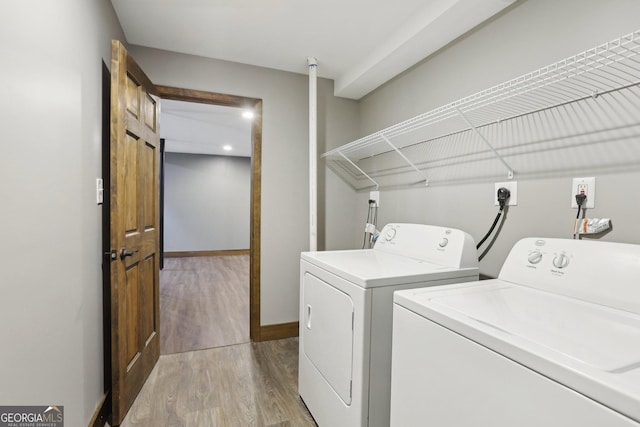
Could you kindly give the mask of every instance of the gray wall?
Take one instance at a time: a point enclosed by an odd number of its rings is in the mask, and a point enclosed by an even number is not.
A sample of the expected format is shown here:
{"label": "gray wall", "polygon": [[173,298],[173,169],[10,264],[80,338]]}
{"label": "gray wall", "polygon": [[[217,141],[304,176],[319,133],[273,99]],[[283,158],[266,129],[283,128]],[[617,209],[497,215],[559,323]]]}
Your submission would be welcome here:
{"label": "gray wall", "polygon": [[[360,227],[354,227],[357,216],[355,191],[327,167],[323,158],[318,157],[318,250],[329,250],[354,249],[353,243],[354,239],[361,236]],[[318,155],[344,144],[358,137],[360,118],[360,110],[354,101],[337,98],[333,96],[333,81],[322,79],[318,79]]]}
{"label": "gray wall", "polygon": [[[0,69],[2,129],[3,137],[0,167],[2,211],[0,225],[0,287],[0,342],[5,343],[0,361],[0,402],[5,405],[64,404],[67,425],[86,426],[103,393],[101,207],[95,204],[95,179],[102,176],[101,165],[101,86],[102,60],[110,67],[110,39],[126,40],[108,0],[35,1],[3,3],[0,10],[3,19],[0,34],[3,41],[0,51],[5,66]],[[297,321],[299,252],[308,248],[307,134],[308,93],[306,76],[140,48],[132,48],[134,56],[156,83],[260,98],[264,100],[262,216],[262,324]],[[323,152],[325,139],[344,141],[357,136],[358,103],[333,97],[332,81],[319,80],[320,109],[319,152]],[[341,203],[338,209],[352,216],[355,210],[350,192],[340,180],[328,178],[326,186]],[[347,246],[352,239],[342,234],[340,226],[326,232],[320,223],[320,238],[336,246]]]}
{"label": "gray wall", "polygon": [[[263,116],[261,230],[261,325],[267,325],[297,321],[298,313],[300,252],[309,249],[308,190],[308,78],[303,75],[136,46],[131,46],[130,52],[155,83],[164,85],[258,98],[263,99]],[[318,83],[319,101],[319,153],[325,152],[325,139],[345,141],[357,134],[357,102],[333,97],[333,83],[321,78]],[[327,180],[325,187],[330,189],[334,199],[345,201],[341,207],[351,217],[355,211],[354,198],[345,196],[354,194],[341,182]],[[341,225],[328,231],[319,230],[323,240],[337,247],[351,245],[352,235],[341,235]],[[333,218],[334,214],[326,209],[332,207],[327,203],[320,214]],[[345,218],[353,224],[353,219]],[[323,187],[319,192],[327,191]]]}
{"label": "gray wall", "polygon": [[[367,134],[554,62],[635,30],[639,29],[640,2],[633,0],[531,0],[521,1],[475,31],[460,39],[364,98],[361,102],[361,135]],[[518,239],[527,236],[549,236],[570,238],[575,210],[570,208],[571,177],[596,176],[597,186],[596,208],[588,211],[589,217],[611,217],[615,228],[601,240],[640,243],[640,229],[636,225],[640,210],[637,186],[640,170],[600,170],[596,167],[559,172],[540,176],[518,177],[518,206],[511,208],[496,243],[480,265],[482,273],[496,277],[509,250]],[[467,231],[478,241],[489,227],[497,211],[492,202],[494,195],[493,183],[487,182],[382,192],[379,224],[395,221],[421,222],[460,228]],[[368,193],[357,193],[357,219],[355,227],[360,229],[366,217]],[[638,139],[618,143],[618,149],[638,152]],[[598,164],[598,158],[586,158],[584,164]]]}
{"label": "gray wall", "polygon": [[165,153],[164,251],[199,251],[245,249],[249,248],[251,158],[241,157],[172,153]]}
{"label": "gray wall", "polygon": [[110,65],[110,38],[124,38],[109,1],[100,0],[35,0],[26,2],[3,2],[1,6],[0,49],[3,65],[0,69],[0,114],[2,118],[2,154],[0,158],[0,204],[0,288],[0,340],[2,347],[0,358],[0,402],[4,405],[64,405],[66,426],[86,426],[103,393],[103,373],[101,209],[95,202],[95,179],[101,176],[101,86],[102,60]]}

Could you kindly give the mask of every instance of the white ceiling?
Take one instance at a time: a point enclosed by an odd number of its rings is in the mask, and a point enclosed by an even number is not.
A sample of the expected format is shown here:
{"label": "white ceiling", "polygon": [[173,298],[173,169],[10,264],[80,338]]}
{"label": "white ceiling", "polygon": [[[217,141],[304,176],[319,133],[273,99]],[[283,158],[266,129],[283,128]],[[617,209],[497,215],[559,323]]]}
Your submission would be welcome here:
{"label": "white ceiling", "polygon": [[318,75],[335,80],[335,96],[358,99],[505,8],[516,0],[325,0],[321,1],[299,0],[111,0],[129,43],[144,46],[299,73],[307,73],[307,57],[316,57],[318,64]]}
{"label": "white ceiling", "polygon": [[[247,157],[251,157],[251,120],[242,116],[243,109],[214,105],[193,103],[163,99],[161,107],[160,131],[161,137],[165,139],[165,151],[170,152]],[[231,150],[227,151],[222,148],[226,145],[231,146]]]}

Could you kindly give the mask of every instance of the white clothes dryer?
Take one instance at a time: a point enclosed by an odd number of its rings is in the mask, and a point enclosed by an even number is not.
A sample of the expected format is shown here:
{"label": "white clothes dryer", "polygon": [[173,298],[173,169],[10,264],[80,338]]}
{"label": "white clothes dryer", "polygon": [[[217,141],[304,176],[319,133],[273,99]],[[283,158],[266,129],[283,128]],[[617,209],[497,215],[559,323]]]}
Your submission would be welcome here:
{"label": "white clothes dryer", "polygon": [[459,230],[418,224],[387,224],[372,249],[301,253],[300,286],[299,393],[318,425],[324,427],[389,426],[392,315],[393,294],[396,290],[478,280],[477,256],[473,237]]}
{"label": "white clothes dryer", "polygon": [[497,279],[426,289],[397,292],[394,296],[391,405],[391,426],[402,427],[431,425],[453,427],[471,426],[480,427],[639,427],[640,420],[640,245],[575,240],[528,238],[520,241],[512,248]]}

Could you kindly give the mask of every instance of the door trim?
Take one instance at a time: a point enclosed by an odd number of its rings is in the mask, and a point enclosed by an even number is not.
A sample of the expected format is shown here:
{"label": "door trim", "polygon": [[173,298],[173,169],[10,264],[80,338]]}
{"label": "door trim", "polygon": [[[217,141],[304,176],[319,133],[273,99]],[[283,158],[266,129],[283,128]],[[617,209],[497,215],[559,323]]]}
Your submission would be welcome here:
{"label": "door trim", "polygon": [[179,88],[167,86],[155,85],[159,97],[165,99],[242,108],[249,108],[253,110],[254,114],[251,133],[252,142],[251,175],[250,218],[250,335],[251,341],[263,341],[262,328],[260,322],[260,253],[261,231],[260,227],[261,211],[261,164],[262,142],[262,99],[188,89]]}

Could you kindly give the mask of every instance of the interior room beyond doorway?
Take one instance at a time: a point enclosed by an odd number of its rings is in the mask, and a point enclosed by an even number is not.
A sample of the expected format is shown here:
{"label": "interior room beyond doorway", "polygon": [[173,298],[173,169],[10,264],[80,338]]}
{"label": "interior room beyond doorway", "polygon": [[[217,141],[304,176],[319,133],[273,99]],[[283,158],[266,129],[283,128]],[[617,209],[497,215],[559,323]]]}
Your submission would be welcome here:
{"label": "interior room beyond doorway", "polygon": [[251,118],[243,117],[244,110],[239,108],[171,100],[162,100],[161,134],[164,141],[163,226],[164,266],[160,278],[161,355],[249,342],[250,210],[252,165],[251,160]]}

